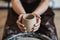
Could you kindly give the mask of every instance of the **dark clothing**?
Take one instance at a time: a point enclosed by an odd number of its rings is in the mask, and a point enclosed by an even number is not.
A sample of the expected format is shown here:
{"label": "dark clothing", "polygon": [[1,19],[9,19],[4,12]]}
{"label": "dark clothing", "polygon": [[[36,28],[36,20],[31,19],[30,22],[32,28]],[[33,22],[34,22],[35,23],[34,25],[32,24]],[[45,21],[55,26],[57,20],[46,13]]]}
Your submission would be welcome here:
{"label": "dark clothing", "polygon": [[[56,29],[54,23],[54,15],[56,14],[53,13],[51,8],[48,8],[41,16],[40,14],[41,18],[41,22],[39,30],[34,33],[39,33],[44,34],[50,37],[51,39],[56,40],[57,40],[57,36]],[[5,31],[4,38],[3,39],[9,36],[20,33],[21,32],[16,23],[17,19],[18,19],[18,15],[12,10],[14,9],[9,9],[7,20],[5,27]],[[35,10],[38,5],[39,5],[40,1],[41,0],[37,0],[37,1],[32,3],[28,3],[21,1],[23,6],[27,13],[30,13]]]}

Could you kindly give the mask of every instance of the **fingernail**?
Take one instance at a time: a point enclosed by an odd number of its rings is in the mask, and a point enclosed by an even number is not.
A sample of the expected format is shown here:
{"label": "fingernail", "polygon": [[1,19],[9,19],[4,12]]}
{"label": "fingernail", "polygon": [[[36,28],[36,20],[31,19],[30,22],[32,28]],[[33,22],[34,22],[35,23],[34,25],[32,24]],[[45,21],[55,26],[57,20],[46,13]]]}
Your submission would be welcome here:
{"label": "fingernail", "polygon": [[23,28],[26,30],[26,27]]}
{"label": "fingernail", "polygon": [[26,29],[25,32],[27,32]]}
{"label": "fingernail", "polygon": [[24,25],[23,26],[24,28]]}

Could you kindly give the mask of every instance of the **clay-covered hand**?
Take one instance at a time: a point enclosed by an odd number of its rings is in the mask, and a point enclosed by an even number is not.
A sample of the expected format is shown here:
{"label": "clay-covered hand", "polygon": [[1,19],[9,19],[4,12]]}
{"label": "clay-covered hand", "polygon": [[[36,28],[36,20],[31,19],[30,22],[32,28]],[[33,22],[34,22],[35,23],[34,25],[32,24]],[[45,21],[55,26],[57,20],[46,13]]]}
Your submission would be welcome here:
{"label": "clay-covered hand", "polygon": [[24,14],[20,14],[18,20],[17,19],[17,24],[19,28],[22,32],[26,32],[26,27],[25,27],[23,23],[22,25],[22,19]]}
{"label": "clay-covered hand", "polygon": [[38,15],[33,13],[31,14],[36,16],[36,18],[37,22],[32,29],[33,32],[37,31],[40,27],[41,19],[40,15]]}

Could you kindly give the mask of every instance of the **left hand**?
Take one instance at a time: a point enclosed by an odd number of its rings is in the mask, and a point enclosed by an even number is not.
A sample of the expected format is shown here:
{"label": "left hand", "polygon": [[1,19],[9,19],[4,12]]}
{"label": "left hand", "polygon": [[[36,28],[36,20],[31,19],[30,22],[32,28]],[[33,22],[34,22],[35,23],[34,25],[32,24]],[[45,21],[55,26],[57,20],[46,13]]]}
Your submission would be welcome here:
{"label": "left hand", "polygon": [[32,13],[32,15],[35,15],[37,20],[37,22],[32,29],[32,32],[34,32],[38,30],[40,26],[41,20],[41,19],[40,15],[39,15]]}

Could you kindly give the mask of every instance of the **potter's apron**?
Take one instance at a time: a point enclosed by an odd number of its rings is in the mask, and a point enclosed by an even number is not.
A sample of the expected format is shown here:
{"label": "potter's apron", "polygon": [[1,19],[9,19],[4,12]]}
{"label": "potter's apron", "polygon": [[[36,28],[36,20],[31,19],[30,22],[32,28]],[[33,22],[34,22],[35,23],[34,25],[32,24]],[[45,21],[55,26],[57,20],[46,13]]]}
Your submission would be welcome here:
{"label": "potter's apron", "polygon": [[[56,30],[54,23],[54,15],[56,14],[53,13],[51,8],[48,8],[41,16],[40,14],[41,18],[41,22],[39,30],[34,33],[39,33],[44,34],[50,37],[51,39],[56,40],[57,39],[57,35]],[[5,31],[3,39],[11,35],[17,34],[21,32],[16,23],[17,19],[18,19],[18,15],[14,12],[12,8],[10,9],[9,10],[8,15],[5,27],[5,29],[4,33]],[[30,13],[35,10],[38,5],[40,1],[41,0],[36,0],[35,2],[31,3],[23,2],[25,1],[21,0],[23,6],[27,13]]]}

